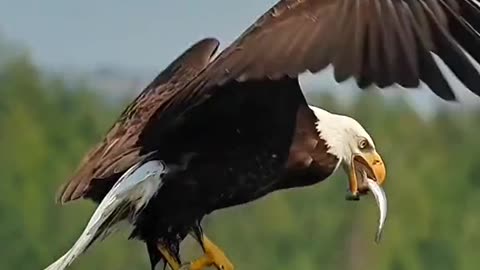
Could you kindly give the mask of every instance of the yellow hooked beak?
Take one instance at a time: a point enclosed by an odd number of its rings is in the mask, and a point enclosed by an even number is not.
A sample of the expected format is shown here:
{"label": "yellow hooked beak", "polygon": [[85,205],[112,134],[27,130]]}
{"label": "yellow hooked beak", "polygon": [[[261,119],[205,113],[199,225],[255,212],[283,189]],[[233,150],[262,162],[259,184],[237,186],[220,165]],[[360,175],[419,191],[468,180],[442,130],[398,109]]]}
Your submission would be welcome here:
{"label": "yellow hooked beak", "polygon": [[365,176],[375,181],[380,185],[384,183],[386,175],[386,169],[382,159],[379,154],[375,151],[371,151],[365,153],[355,154],[352,158],[348,173],[349,177],[349,188],[350,194],[347,195],[347,200],[358,200],[360,195],[361,194],[365,194],[368,189]]}

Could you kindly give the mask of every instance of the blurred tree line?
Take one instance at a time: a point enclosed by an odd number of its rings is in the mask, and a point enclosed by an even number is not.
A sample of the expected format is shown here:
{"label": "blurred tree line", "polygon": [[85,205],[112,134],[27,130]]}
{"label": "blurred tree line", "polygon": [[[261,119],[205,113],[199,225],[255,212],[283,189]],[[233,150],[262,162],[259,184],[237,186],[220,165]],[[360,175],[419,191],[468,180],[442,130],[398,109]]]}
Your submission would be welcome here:
{"label": "blurred tree line", "polygon": [[[374,137],[377,145],[386,162],[388,172],[386,188],[389,198],[389,215],[382,243],[377,246],[373,241],[378,215],[373,198],[365,197],[359,202],[348,202],[344,200],[347,183],[342,173],[314,187],[279,192],[248,205],[220,211],[205,219],[206,231],[227,253],[239,269],[288,269],[305,270],[328,269],[388,269],[393,270],[446,269],[477,269],[480,264],[480,234],[477,230],[480,226],[480,167],[478,135],[480,131],[480,111],[458,114],[441,111],[431,120],[423,120],[402,100],[386,103],[380,97],[363,95],[351,106],[343,106],[339,100],[327,95],[320,95],[314,100],[322,107],[356,117]],[[0,59],[0,269],[42,269],[65,252],[80,234],[94,208],[93,203],[81,202],[62,207],[54,204],[54,196],[58,186],[69,176],[89,146],[101,138],[123,106],[111,106],[99,96],[98,92],[81,83],[67,83],[57,78],[46,78],[30,60],[28,53]],[[123,232],[96,246],[74,263],[71,269],[149,269],[147,256],[142,243],[126,240],[127,232]],[[197,254],[187,242],[187,256]]]}

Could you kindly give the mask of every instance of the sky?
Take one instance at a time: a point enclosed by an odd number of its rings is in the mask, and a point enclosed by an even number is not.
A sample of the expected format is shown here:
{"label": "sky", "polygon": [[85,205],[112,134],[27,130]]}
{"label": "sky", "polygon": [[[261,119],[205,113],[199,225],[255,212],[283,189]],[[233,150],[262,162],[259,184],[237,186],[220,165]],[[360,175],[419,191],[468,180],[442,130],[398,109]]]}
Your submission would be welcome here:
{"label": "sky", "polygon": [[[254,20],[275,4],[276,0],[143,0],[139,1],[125,0],[84,0],[80,1],[58,0],[0,0],[0,34],[8,39],[20,44],[28,49],[37,65],[53,70],[76,69],[87,71],[114,67],[119,69],[143,72],[148,76],[152,76],[167,65],[193,43],[204,37],[215,37],[221,41],[223,48],[246,29]],[[349,95],[358,89],[352,89],[352,82],[340,85],[335,83],[331,71],[318,77],[308,76],[302,78],[306,85],[312,81],[320,81],[322,87]],[[417,108],[424,108],[426,103],[443,104],[438,98],[428,91],[414,91],[408,95]],[[471,94],[453,78],[457,91],[463,104],[480,106],[480,99]]]}
{"label": "sky", "polygon": [[146,0],[139,1],[93,0],[71,1],[67,0],[0,0],[0,31],[8,38],[27,46],[37,62],[52,68],[72,66],[88,69],[104,66],[123,66],[133,69],[150,69],[163,66],[195,41],[208,36],[217,37],[225,45],[230,42],[245,29],[260,15],[276,2],[275,0]]}

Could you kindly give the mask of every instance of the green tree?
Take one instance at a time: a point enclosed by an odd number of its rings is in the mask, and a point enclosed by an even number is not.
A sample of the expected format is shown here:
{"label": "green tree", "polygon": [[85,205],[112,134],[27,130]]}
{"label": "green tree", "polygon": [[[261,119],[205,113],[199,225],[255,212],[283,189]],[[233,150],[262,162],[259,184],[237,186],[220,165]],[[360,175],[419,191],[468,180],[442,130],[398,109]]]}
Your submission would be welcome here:
{"label": "green tree", "polygon": [[[348,180],[341,172],[316,186],[278,192],[253,203],[216,212],[205,220],[206,231],[224,249],[239,269],[297,269],[301,270],[326,269],[391,269],[396,270],[441,269],[477,270],[480,260],[480,242],[478,206],[480,202],[480,159],[480,145],[477,141],[480,130],[480,110],[468,112],[456,112],[441,110],[430,120],[423,119],[402,99],[387,102],[379,96],[372,94],[360,94],[353,104],[347,105],[327,93],[310,97],[315,103],[332,111],[353,116],[371,133],[387,165],[388,172],[386,186],[389,199],[389,215],[382,244],[376,245],[373,241],[378,213],[372,198],[366,197],[359,202],[348,202],[343,199]],[[0,62],[0,228],[0,269],[41,269],[63,254],[76,240],[93,211],[95,204],[88,202],[80,202],[62,207],[55,205],[53,199],[58,186],[68,178],[87,149],[102,136],[122,108],[118,105],[111,106],[100,97],[97,90],[80,83],[68,83],[59,78],[46,78],[25,53],[19,53]],[[128,232],[124,232],[94,247],[73,265],[71,269],[148,269],[147,256],[142,242],[126,240]],[[190,244],[186,244],[186,255],[190,258],[199,252]]]}

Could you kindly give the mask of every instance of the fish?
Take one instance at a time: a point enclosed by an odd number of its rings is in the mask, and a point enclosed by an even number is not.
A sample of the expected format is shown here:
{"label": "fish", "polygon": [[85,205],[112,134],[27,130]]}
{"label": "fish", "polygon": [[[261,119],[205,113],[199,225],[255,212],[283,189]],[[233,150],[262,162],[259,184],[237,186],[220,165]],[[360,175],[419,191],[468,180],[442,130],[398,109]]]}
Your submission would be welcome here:
{"label": "fish", "polygon": [[388,210],[388,206],[386,194],[382,187],[374,180],[367,177],[366,180],[369,189],[373,194],[380,212],[379,214],[379,218],[377,230],[375,237],[375,241],[378,245],[380,242],[382,237],[383,231],[387,216]]}

